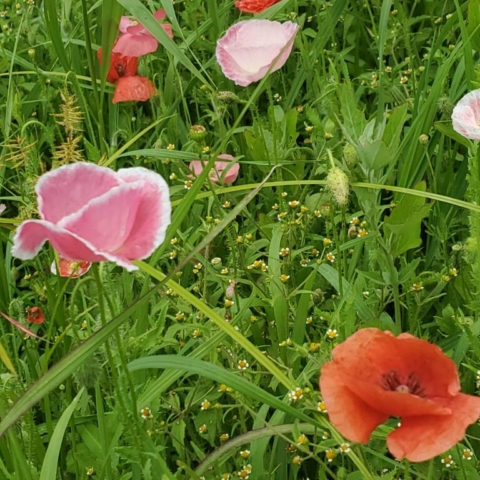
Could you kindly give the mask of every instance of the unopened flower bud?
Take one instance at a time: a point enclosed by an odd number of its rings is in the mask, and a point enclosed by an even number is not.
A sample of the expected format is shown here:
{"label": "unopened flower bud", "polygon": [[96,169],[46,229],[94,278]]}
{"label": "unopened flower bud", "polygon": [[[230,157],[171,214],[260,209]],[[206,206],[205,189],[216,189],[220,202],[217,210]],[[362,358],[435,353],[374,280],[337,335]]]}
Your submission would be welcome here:
{"label": "unopened flower bud", "polygon": [[326,184],[327,188],[331,193],[338,204],[342,206],[348,204],[349,192],[349,181],[347,176],[339,167],[334,166],[330,170],[326,178]]}
{"label": "unopened flower bud", "polygon": [[425,145],[427,144],[429,140],[429,136],[425,134],[423,134],[419,136],[419,143],[423,145]]}
{"label": "unopened flower bud", "polygon": [[207,133],[207,131],[205,127],[201,125],[194,125],[190,127],[190,129],[189,134],[190,138],[196,142],[200,143],[206,137]]}
{"label": "unopened flower bud", "polygon": [[343,156],[346,163],[348,167],[353,167],[357,162],[357,154],[356,150],[354,146],[348,143],[344,146],[343,152]]}

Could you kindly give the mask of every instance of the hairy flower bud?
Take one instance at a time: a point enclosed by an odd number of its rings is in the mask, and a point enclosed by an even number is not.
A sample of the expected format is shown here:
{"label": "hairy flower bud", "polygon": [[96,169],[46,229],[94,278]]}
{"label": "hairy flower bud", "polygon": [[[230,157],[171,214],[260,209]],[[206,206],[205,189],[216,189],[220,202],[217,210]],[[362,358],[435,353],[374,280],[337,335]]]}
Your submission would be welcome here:
{"label": "hairy flower bud", "polygon": [[339,205],[343,206],[348,203],[349,191],[349,181],[347,176],[339,167],[333,166],[330,170],[327,176],[326,181],[326,186],[333,196],[335,200]]}

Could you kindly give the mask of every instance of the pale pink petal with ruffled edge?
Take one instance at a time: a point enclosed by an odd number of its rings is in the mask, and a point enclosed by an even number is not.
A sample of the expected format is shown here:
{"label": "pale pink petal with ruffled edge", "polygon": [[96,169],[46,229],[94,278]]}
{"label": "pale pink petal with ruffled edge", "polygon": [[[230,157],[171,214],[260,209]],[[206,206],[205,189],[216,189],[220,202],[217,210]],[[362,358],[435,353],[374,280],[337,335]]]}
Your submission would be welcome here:
{"label": "pale pink petal with ruffled edge", "polygon": [[142,191],[144,187],[142,182],[126,183],[112,189],[102,196],[92,200],[76,213],[66,217],[59,222],[58,226],[70,232],[94,246],[97,251],[115,254],[120,250],[131,233],[142,197]]}
{"label": "pale pink petal with ruffled edge", "polygon": [[128,258],[135,259],[142,259],[151,255],[164,240],[167,228],[171,220],[171,204],[169,198],[169,189],[167,184],[161,176],[147,169],[140,167],[135,168],[121,169],[116,173],[124,182],[137,182],[143,185],[140,202],[137,211],[134,224],[132,227],[131,233],[117,253]]}
{"label": "pale pink petal with ruffled edge", "polygon": [[75,163],[51,171],[41,176],[38,181],[35,188],[38,199],[38,207],[41,217],[45,220],[55,223],[66,216],[76,212],[92,199],[101,196],[120,184],[115,172],[108,168],[86,163]]}
{"label": "pale pink petal with ruffled edge", "polygon": [[156,51],[158,47],[158,41],[153,36],[149,35],[125,33],[118,38],[113,50],[114,53],[119,53],[124,56],[135,57],[139,57]]}
{"label": "pale pink petal with ruffled edge", "polygon": [[281,68],[285,63],[292,50],[294,38],[299,26],[291,22],[280,23],[268,20],[257,20],[253,19],[240,22],[229,28],[224,37],[218,40],[216,51],[217,60],[220,65],[225,76],[241,86],[246,86],[263,78],[268,71],[273,72]]}
{"label": "pale pink petal with ruffled edge", "polygon": [[100,254],[95,248],[82,239],[68,231],[50,222],[42,220],[30,220],[23,223],[17,230],[13,239],[12,254],[13,256],[22,260],[28,260],[34,258],[39,252],[44,243],[48,240],[59,254],[63,257],[70,259],[95,262],[109,260],[104,256]]}
{"label": "pale pink petal with ruffled edge", "polygon": [[466,138],[474,140],[480,140],[480,89],[476,89],[463,97],[454,108],[452,115],[453,129]]}

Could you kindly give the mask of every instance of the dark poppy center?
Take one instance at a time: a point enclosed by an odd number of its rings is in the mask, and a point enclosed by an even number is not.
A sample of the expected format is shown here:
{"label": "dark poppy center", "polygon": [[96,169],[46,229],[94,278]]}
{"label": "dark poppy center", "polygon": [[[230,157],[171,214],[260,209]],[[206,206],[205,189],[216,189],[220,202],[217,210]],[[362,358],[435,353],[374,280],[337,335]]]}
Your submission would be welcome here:
{"label": "dark poppy center", "polygon": [[122,77],[125,75],[125,65],[122,63],[116,63],[115,66],[115,68],[119,76]]}
{"label": "dark poppy center", "polygon": [[423,398],[425,390],[421,385],[420,378],[413,372],[408,374],[408,376],[402,375],[399,372],[392,370],[382,375],[380,383],[382,388],[388,391],[394,391],[400,393],[416,395]]}

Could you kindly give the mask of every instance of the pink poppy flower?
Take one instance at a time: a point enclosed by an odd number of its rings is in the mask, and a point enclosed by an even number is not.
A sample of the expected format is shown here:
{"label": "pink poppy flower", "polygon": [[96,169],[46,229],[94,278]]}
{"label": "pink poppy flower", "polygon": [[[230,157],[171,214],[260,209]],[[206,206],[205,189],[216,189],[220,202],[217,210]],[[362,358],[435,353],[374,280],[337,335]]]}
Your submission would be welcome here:
{"label": "pink poppy flower", "polygon": [[147,101],[151,96],[155,95],[156,91],[155,87],[152,81],[145,77],[134,75],[136,76],[120,77],[117,83],[112,101],[113,104],[127,101]]}
{"label": "pink poppy flower", "polygon": [[[123,16],[121,19],[119,29],[122,34],[118,39],[113,49],[113,53],[119,53],[124,56],[139,57],[156,51],[159,43],[157,39],[141,24],[129,17]],[[172,26],[168,24],[160,24],[170,38],[173,38]],[[166,12],[162,9],[158,9],[154,15],[155,19],[160,20],[166,17]]]}
{"label": "pink poppy flower", "polygon": [[58,260],[58,273],[57,270],[57,262],[52,262],[51,267],[51,272],[55,275],[59,274],[62,277],[78,278],[88,272],[91,266],[91,262],[85,261],[79,261],[69,260],[60,256]]}
{"label": "pink poppy flower", "polygon": [[480,88],[469,93],[462,98],[455,107],[452,114],[453,127],[456,132],[469,139],[474,140],[480,140]]}
{"label": "pink poppy flower", "polygon": [[164,179],[159,175],[142,167],[122,169],[116,172],[104,167],[88,163],[77,163],[60,167],[41,176],[36,186],[40,220],[27,220],[18,228],[13,240],[12,255],[23,260],[31,259],[37,255],[47,239],[63,258],[84,262],[112,261],[130,271],[138,269],[130,260],[147,258],[163,242],[166,230],[170,222],[171,210],[168,187]]}
{"label": "pink poppy flower", "polygon": [[274,21],[253,19],[239,22],[228,29],[224,37],[218,40],[216,51],[217,60],[225,76],[233,81],[238,85],[247,86],[262,79],[268,71],[273,72],[278,70],[285,64],[292,50],[294,39],[299,26],[289,21],[282,23]]}
{"label": "pink poppy flower", "polygon": [[[210,180],[214,183],[218,183],[224,174],[223,183],[230,184],[234,182],[238,177],[240,166],[237,162],[232,164],[234,157],[228,154],[217,155],[219,159],[229,160],[227,161],[216,161],[209,173]],[[198,178],[207,162],[205,161],[194,160],[189,164],[189,168]],[[230,168],[226,168],[230,165]]]}

